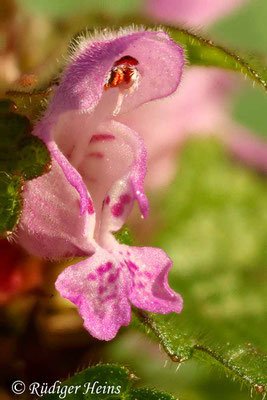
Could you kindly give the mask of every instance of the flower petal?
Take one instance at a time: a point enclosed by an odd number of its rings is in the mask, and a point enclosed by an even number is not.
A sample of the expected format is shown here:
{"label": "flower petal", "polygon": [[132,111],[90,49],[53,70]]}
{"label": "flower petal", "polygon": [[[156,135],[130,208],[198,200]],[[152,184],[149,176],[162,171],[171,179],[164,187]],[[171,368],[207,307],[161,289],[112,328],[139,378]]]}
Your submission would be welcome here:
{"label": "flower petal", "polygon": [[80,314],[84,320],[84,326],[93,336],[101,340],[110,340],[115,337],[120,327],[129,325],[131,318],[131,308],[128,299],[130,280],[129,274],[121,260],[113,254],[98,247],[96,253],[90,258],[69,267],[60,274],[56,282],[56,287],[62,296],[68,299],[78,306]]}
{"label": "flower petal", "polygon": [[[100,238],[108,232],[115,231],[121,228],[133,206],[134,200],[137,199],[142,213],[146,218],[148,211],[148,201],[144,193],[143,185],[146,172],[146,151],[143,140],[136,132],[124,125],[113,120],[107,120],[102,123],[92,119],[88,114],[77,114],[73,112],[68,112],[61,117],[54,134],[59,148],[82,178],[91,197],[96,215],[96,228],[94,234],[95,239],[103,245]],[[76,135],[71,135],[74,130]]]}
{"label": "flower petal", "polygon": [[146,217],[148,212],[148,201],[143,188],[144,180],[146,172],[146,152],[143,140],[136,132],[121,123],[113,121],[102,124],[102,129],[106,128],[117,140],[121,142],[120,148],[116,148],[113,155],[109,152],[109,157],[113,157],[114,161],[114,167],[123,170],[123,164],[119,162],[120,156],[126,150],[128,154],[127,158],[131,160],[131,164],[122,176],[112,184],[106,195],[105,201],[103,204],[100,239],[101,245],[107,245],[107,243],[103,243],[105,233],[119,230],[126,220],[133,206],[134,200],[137,199],[143,216]]}
{"label": "flower petal", "polygon": [[172,265],[171,261],[163,250],[155,248],[143,248],[123,246],[127,249],[127,257],[125,261],[132,276],[133,282],[132,289],[128,299],[137,307],[152,312],[156,312],[164,314],[172,312],[180,313],[183,306],[183,301],[180,295],[175,292],[169,287],[168,280],[168,274]]}
{"label": "flower petal", "polygon": [[[103,90],[106,77],[116,61],[128,55],[138,60],[138,69],[141,75],[139,86],[136,90],[128,95],[124,105],[124,111],[154,99],[156,99],[168,96],[176,90],[180,81],[184,62],[183,52],[182,47],[173,42],[167,34],[162,31],[142,31],[136,32],[125,29],[111,34],[108,39],[104,35],[96,38],[83,39],[73,58],[73,62],[69,66],[64,73],[62,81],[51,103],[50,112],[56,114],[71,110],[91,111],[98,103],[103,94]],[[162,82],[162,74],[164,77],[164,85]]]}
{"label": "flower petal", "polygon": [[94,251],[94,247],[90,239],[93,235],[93,231],[95,224],[95,216],[88,213],[79,217],[79,196],[73,187],[69,185],[61,169],[55,161],[53,161],[51,171],[31,181],[25,183],[23,192],[24,204],[19,226],[16,235],[16,240],[29,252],[36,255],[53,258],[90,255]]}

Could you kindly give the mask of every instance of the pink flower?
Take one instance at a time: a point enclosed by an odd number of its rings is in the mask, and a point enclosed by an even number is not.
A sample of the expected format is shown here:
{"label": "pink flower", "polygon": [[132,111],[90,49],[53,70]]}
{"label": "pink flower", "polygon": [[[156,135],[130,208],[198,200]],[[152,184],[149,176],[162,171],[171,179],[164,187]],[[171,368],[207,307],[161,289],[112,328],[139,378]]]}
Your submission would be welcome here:
{"label": "pink flower", "polygon": [[[162,249],[129,247],[118,243],[111,233],[120,229],[126,220],[136,198],[143,216],[147,217],[148,203],[143,187],[146,170],[146,149],[142,138],[133,130],[127,126],[127,113],[144,103],[165,97],[175,92],[180,81],[184,59],[182,48],[170,40],[168,35],[161,31],[154,32],[146,31],[133,32],[129,30],[85,40],[81,42],[63,76],[60,84],[44,117],[36,126],[35,134],[44,140],[52,156],[52,171],[26,184],[24,192],[24,206],[18,233],[19,242],[30,252],[48,257],[92,256],[65,269],[56,280],[56,287],[63,297],[67,298],[78,306],[86,328],[96,338],[107,340],[113,339],[121,325],[129,325],[131,317],[130,302],[137,307],[153,312],[168,313],[173,311],[179,313],[182,308],[182,298],[168,286],[167,276],[172,264]],[[125,125],[118,121],[120,115],[125,115]]]}
{"label": "pink flower", "polygon": [[177,24],[177,23],[192,27],[192,26],[197,27],[215,22],[217,19],[226,15],[247,0],[146,0],[146,12],[149,16],[154,18],[158,21],[173,23]]}

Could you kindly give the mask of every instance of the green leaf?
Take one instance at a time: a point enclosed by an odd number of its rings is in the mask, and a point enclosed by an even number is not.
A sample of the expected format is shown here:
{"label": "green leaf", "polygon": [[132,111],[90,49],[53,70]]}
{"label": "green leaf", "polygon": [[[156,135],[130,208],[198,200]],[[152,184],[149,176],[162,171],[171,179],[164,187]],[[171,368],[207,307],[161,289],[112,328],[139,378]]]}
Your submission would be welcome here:
{"label": "green leaf", "polygon": [[245,77],[247,76],[267,90],[267,73],[266,66],[259,60],[251,57],[247,60],[239,55],[232,52],[219,45],[217,45],[211,40],[205,39],[185,29],[180,29],[168,26],[166,28],[174,40],[185,47],[189,63],[191,65],[211,66],[218,67],[235,71],[242,73]]}
{"label": "green leaf", "polygon": [[28,119],[24,116],[18,114],[12,113],[4,113],[0,115],[0,146],[12,146],[16,145],[19,140],[27,134],[30,130],[30,123]]}
{"label": "green leaf", "polygon": [[183,362],[193,357],[224,370],[231,377],[245,383],[259,392],[263,392],[266,381],[267,356],[263,353],[266,349],[266,337],[264,327],[266,295],[264,280],[266,272],[267,215],[266,211],[267,191],[266,179],[229,160],[223,147],[214,140],[194,140],[188,143],[179,162],[179,172],[168,192],[156,200],[154,206],[158,221],[158,234],[151,244],[164,249],[175,262],[170,274],[170,285],[178,292],[182,294],[184,301],[184,309],[181,314],[162,315],[136,311],[138,317],[157,339],[174,362]]}
{"label": "green leaf", "polygon": [[19,219],[22,207],[22,199],[20,194],[22,190],[23,184],[23,180],[18,176],[14,176],[12,177],[5,173],[0,171],[0,237],[5,237],[9,235],[12,231],[14,227],[17,223]]}
{"label": "green leaf", "polygon": [[[162,393],[152,389],[133,389],[132,385],[137,378],[126,368],[116,365],[99,365],[87,369],[75,375],[61,384],[62,393],[66,390],[66,395],[65,399],[70,400],[77,400],[94,399],[98,398],[102,400],[108,399],[113,400],[176,400],[172,395]],[[59,392],[52,394],[48,394],[43,398],[46,400],[58,400],[59,396]],[[75,388],[77,389],[75,394]]]}
{"label": "green leaf", "polygon": [[55,76],[51,80],[46,83],[45,88],[32,89],[28,90],[21,91],[17,90],[10,90],[6,92],[6,96],[8,96],[8,100],[15,104],[17,113],[27,116],[31,120],[39,118],[47,107],[47,103],[52,95],[54,91],[55,85],[57,82],[57,77]]}
{"label": "green leaf", "polygon": [[32,136],[28,136],[20,140],[18,144],[17,167],[16,172],[21,174],[25,180],[33,179],[41,175],[49,170],[50,164],[50,157],[49,153],[43,143],[39,138]]}
{"label": "green leaf", "polygon": [[21,175],[26,180],[35,178],[48,171],[50,162],[50,156],[48,151],[42,141],[38,138],[30,134],[30,123],[27,117],[12,113],[0,114],[0,171],[3,171],[11,175]]}
{"label": "green leaf", "polygon": [[134,243],[132,234],[129,228],[125,225],[119,230],[120,231],[114,233],[114,235],[116,239],[119,243],[129,245],[127,246],[132,246]]}
{"label": "green leaf", "polygon": [[174,400],[176,399],[172,396],[171,395],[159,392],[158,391],[145,388],[146,389],[142,389],[132,390],[128,397],[129,400]]}
{"label": "green leaf", "polygon": [[0,220],[0,236],[6,236],[12,232],[18,222],[21,211],[22,202],[21,195],[21,190],[24,180],[33,179],[48,171],[50,167],[50,155],[43,142],[38,138],[31,135],[31,124],[27,117],[11,112],[6,112],[9,108],[14,109],[12,101],[0,101],[0,108],[3,112],[0,112],[0,172],[1,176],[0,195],[1,199]]}

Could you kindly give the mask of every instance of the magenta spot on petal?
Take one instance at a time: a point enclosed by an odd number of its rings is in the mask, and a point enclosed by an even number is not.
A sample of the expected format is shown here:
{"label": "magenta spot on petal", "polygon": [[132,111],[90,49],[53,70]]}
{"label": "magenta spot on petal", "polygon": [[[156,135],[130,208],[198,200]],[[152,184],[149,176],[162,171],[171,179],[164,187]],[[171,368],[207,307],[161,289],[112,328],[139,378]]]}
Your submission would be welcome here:
{"label": "magenta spot on petal", "polygon": [[101,159],[102,158],[105,156],[101,153],[99,152],[92,152],[88,154],[88,157],[92,157]]}
{"label": "magenta spot on petal", "polygon": [[98,288],[98,292],[100,296],[101,295],[106,291],[107,291],[107,287],[105,286],[100,285]]}
{"label": "magenta spot on petal", "polygon": [[97,276],[95,274],[91,273],[89,273],[87,277],[89,280],[96,280],[97,278]]}
{"label": "magenta spot on petal", "polygon": [[113,266],[112,262],[107,262],[107,263],[102,265],[97,268],[97,273],[98,271],[99,275],[101,275],[109,271]]}
{"label": "magenta spot on petal", "polygon": [[129,270],[134,276],[136,270],[137,271],[139,270],[137,266],[131,261],[129,260],[125,260],[126,264],[129,269]]}
{"label": "magenta spot on petal", "polygon": [[94,208],[92,200],[89,198],[88,212],[90,215],[94,214]]}
{"label": "magenta spot on petal", "polygon": [[110,274],[108,278],[108,283],[114,283],[118,278],[120,273],[120,269],[116,269],[118,270],[113,274]]}
{"label": "magenta spot on petal", "polygon": [[122,204],[121,203],[117,203],[112,206],[111,211],[113,215],[113,216],[118,217],[122,215],[124,210],[124,208]]}
{"label": "magenta spot on petal", "polygon": [[116,298],[116,294],[111,294],[107,296],[103,299],[104,302],[112,300]]}
{"label": "magenta spot on petal", "polygon": [[107,196],[105,200],[105,204],[106,202],[107,206],[110,202],[110,196]]}
{"label": "magenta spot on petal", "polygon": [[126,254],[129,256],[131,255],[129,251],[128,250]]}
{"label": "magenta spot on petal", "polygon": [[115,139],[115,136],[110,134],[96,134],[91,137],[90,143],[101,141],[107,140],[111,140]]}
{"label": "magenta spot on petal", "polygon": [[140,289],[144,288],[145,286],[142,282],[138,282],[137,287]]}
{"label": "magenta spot on petal", "polygon": [[150,279],[152,278],[152,276],[150,272],[146,271],[145,270],[144,275]]}
{"label": "magenta spot on petal", "polygon": [[121,195],[120,197],[120,201],[122,204],[126,204],[130,203],[131,199],[131,196],[130,195],[126,193],[126,194]]}

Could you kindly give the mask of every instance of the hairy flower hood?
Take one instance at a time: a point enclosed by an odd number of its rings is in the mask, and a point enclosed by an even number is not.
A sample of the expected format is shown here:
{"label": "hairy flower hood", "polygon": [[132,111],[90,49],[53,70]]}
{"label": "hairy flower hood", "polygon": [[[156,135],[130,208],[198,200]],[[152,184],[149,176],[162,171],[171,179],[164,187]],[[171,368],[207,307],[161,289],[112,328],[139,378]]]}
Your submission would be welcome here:
{"label": "hairy flower hood", "polygon": [[[148,203],[143,187],[146,170],[146,148],[139,134],[127,126],[127,113],[145,103],[168,96],[176,91],[180,81],[184,59],[182,48],[173,42],[165,32],[137,31],[122,31],[81,41],[42,120],[37,124],[34,133],[44,140],[52,156],[52,171],[26,184],[24,191],[24,206],[18,233],[18,240],[27,250],[35,254],[47,257],[92,256],[71,266],[61,273],[55,285],[61,294],[76,304],[85,322],[85,326],[96,338],[110,340],[115,336],[120,326],[129,324],[131,310],[129,301],[138,307],[155,312],[167,313],[171,311],[180,312],[183,300],[168,287],[167,276],[172,262],[161,249],[130,247],[118,244],[111,233],[121,228],[133,206],[134,200],[137,200],[143,216],[147,217]],[[124,114],[124,124],[117,120]]]}

